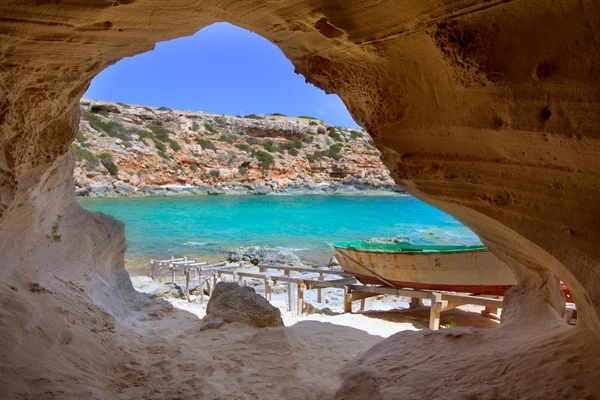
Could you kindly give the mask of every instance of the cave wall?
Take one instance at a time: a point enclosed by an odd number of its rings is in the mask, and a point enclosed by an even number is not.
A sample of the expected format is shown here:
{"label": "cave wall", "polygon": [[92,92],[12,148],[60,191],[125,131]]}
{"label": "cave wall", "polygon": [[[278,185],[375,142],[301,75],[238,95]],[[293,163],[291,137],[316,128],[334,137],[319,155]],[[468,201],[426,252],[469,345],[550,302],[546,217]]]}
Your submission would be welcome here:
{"label": "cave wall", "polygon": [[563,300],[557,290],[558,277],[570,286],[580,311],[579,326],[600,333],[600,217],[598,213],[600,146],[599,28],[600,13],[593,0],[571,0],[546,2],[493,0],[484,2],[464,0],[398,1],[204,1],[98,0],[83,2],[69,1],[4,2],[0,7],[0,245],[2,281],[34,279],[50,285],[58,275],[86,281],[92,289],[106,294],[99,302],[112,309],[130,289],[124,272],[122,227],[110,220],[81,210],[74,201],[71,180],[72,162],[70,149],[78,119],[78,101],[95,75],[119,59],[152,49],[156,42],[192,34],[212,22],[226,21],[254,31],[276,44],[307,80],[330,93],[338,93],[356,120],[372,134],[396,182],[417,197],[452,214],[476,231],[492,250],[511,265],[520,283],[510,294],[515,298],[506,314],[517,319],[540,311],[522,306],[528,293],[543,299],[544,308],[560,310]]}

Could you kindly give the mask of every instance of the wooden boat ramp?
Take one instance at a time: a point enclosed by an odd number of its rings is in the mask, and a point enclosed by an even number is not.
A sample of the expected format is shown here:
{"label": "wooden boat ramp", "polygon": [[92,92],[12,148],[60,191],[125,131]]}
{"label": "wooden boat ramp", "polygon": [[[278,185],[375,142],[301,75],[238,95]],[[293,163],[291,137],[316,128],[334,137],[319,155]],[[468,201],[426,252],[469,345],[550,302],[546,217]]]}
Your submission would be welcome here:
{"label": "wooden boat ramp", "polygon": [[410,308],[420,307],[426,299],[430,300],[429,328],[433,330],[439,329],[441,312],[468,304],[486,307],[482,314],[494,318],[502,307],[502,298],[498,296],[486,296],[463,294],[451,292],[409,288],[397,288],[381,285],[359,283],[356,277],[341,270],[318,268],[297,267],[284,265],[261,264],[257,266],[245,267],[244,263],[228,264],[226,262],[210,263],[184,257],[151,261],[152,268],[151,277],[160,281],[163,270],[168,270],[174,283],[178,271],[185,277],[184,292],[187,299],[191,302],[190,287],[201,288],[199,299],[202,304],[205,300],[205,289],[210,296],[211,291],[219,280],[236,282],[241,285],[246,285],[248,279],[262,280],[262,293],[267,300],[271,300],[273,285],[284,285],[287,289],[288,299],[288,311],[294,310],[299,314],[304,314],[306,310],[304,295],[307,290],[317,290],[317,303],[323,303],[322,288],[337,288],[344,292],[344,312],[351,313],[353,301],[361,301],[360,311],[364,311],[367,299],[382,295],[392,295],[410,298]]}

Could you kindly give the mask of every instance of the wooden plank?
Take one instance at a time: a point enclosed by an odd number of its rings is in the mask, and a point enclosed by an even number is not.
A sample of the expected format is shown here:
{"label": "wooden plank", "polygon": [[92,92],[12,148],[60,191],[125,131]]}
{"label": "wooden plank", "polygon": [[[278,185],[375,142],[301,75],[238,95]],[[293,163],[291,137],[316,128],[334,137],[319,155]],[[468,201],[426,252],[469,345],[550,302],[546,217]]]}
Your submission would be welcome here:
{"label": "wooden plank", "polygon": [[327,288],[327,287],[344,289],[349,285],[355,284],[357,282],[355,278],[347,278],[343,279],[329,280],[322,281],[305,279],[305,283],[310,289],[319,288]]}
{"label": "wooden plank", "polygon": [[258,267],[264,269],[276,269],[285,271],[302,272],[316,272],[333,275],[337,275],[348,276],[349,274],[343,271],[332,270],[326,269],[313,268],[299,267],[287,266],[279,265],[263,264],[259,264]]}
{"label": "wooden plank", "polygon": [[362,301],[363,299],[379,296],[379,294],[375,293],[357,292],[355,292],[351,293],[351,302],[360,300]]}
{"label": "wooden plank", "polygon": [[157,260],[151,259],[150,262],[161,263],[168,264],[173,262],[174,261],[182,261],[185,259],[183,258],[171,258],[173,259],[161,260]]}
{"label": "wooden plank", "polygon": [[442,293],[443,299],[454,303],[480,305],[485,307],[498,308],[502,308],[502,300],[500,299],[489,298],[476,296],[456,294],[452,294]]}
{"label": "wooden plank", "polygon": [[414,290],[404,289],[399,289],[388,287],[375,286],[357,285],[349,285],[350,290],[354,291],[393,295],[405,297],[418,298],[427,299],[431,297],[430,292]]}

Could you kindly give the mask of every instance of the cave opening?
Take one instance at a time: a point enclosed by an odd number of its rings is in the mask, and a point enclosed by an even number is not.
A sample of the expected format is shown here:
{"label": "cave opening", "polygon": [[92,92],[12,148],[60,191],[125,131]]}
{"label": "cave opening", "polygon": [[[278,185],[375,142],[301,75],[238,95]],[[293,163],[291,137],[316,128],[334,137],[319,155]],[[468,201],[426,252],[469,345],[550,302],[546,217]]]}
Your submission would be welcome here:
{"label": "cave opening", "polygon": [[[118,62],[95,77],[80,104],[81,119],[73,147],[76,157],[74,177],[79,202],[88,210],[105,212],[124,222],[128,247],[125,262],[135,284],[149,286],[140,276],[152,276],[151,259],[182,258],[215,263],[239,261],[235,252],[250,246],[291,253],[292,261],[325,268],[334,260],[327,244],[334,241],[406,236],[415,245],[482,245],[477,235],[451,217],[424,204],[396,188],[370,136],[353,121],[341,101],[304,82],[278,48],[264,38],[229,24],[218,22],[189,37],[159,44],[155,50]],[[484,311],[476,306],[442,315],[442,327],[470,323],[469,311]],[[344,310],[338,291],[328,291],[334,298],[323,300],[331,310]],[[409,307],[407,300],[394,297],[383,304],[370,304],[374,307]],[[173,282],[184,288],[185,272],[175,267]],[[199,281],[192,279],[192,298],[197,299]],[[495,327],[497,323],[474,319],[477,326]],[[158,293],[175,294],[167,288],[151,286]],[[262,155],[273,158],[272,165],[265,165]],[[253,258],[253,263],[266,263],[265,259]],[[186,195],[213,195],[182,199]],[[267,193],[286,197],[263,197]],[[140,195],[163,196],[143,199]]]}

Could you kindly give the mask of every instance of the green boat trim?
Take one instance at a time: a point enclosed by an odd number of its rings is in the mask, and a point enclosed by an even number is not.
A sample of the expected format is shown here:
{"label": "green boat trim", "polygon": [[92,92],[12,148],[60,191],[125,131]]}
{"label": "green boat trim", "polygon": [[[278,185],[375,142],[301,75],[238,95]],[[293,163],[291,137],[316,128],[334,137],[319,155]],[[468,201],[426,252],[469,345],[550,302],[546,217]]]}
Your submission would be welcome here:
{"label": "green boat trim", "polygon": [[444,253],[457,252],[466,252],[487,250],[487,247],[483,245],[417,245],[409,242],[391,243],[386,243],[362,241],[340,241],[338,242],[328,243],[329,246],[350,250],[367,252],[388,253],[413,253],[436,252]]}

